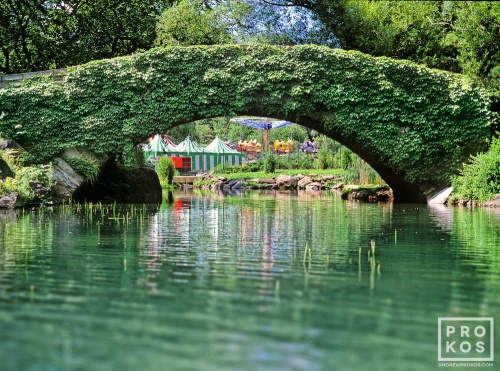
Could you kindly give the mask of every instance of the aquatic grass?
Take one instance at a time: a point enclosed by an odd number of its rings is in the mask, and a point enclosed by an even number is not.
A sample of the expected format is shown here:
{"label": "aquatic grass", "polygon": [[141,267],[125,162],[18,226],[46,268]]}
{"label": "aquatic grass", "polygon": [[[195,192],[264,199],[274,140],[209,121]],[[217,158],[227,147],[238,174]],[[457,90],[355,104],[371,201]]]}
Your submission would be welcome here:
{"label": "aquatic grass", "polygon": [[311,249],[308,242],[306,242],[306,245],[304,251],[303,262],[304,266],[306,263],[306,258],[308,258],[308,264],[310,269],[311,264],[312,254]]}
{"label": "aquatic grass", "polygon": [[[79,203],[72,200],[68,200],[57,207],[58,213],[63,218],[71,215],[80,214],[83,216],[82,223],[88,227],[96,225],[100,234],[100,227],[107,224],[111,223],[115,224],[117,228],[130,225],[135,218],[137,221],[137,225],[142,222],[147,213],[147,208],[144,203],[140,206],[132,205],[120,205],[115,202],[112,204],[107,205],[100,202],[96,203],[89,202]],[[41,211],[40,215],[46,214],[48,209]],[[68,233],[70,233],[69,226],[68,227]]]}
{"label": "aquatic grass", "polygon": [[308,248],[308,244],[306,242],[306,246],[304,250],[303,260],[303,264],[305,264],[306,260],[307,252]]}
{"label": "aquatic grass", "polygon": [[278,279],[275,284],[275,299],[277,304],[279,305],[280,303],[280,282]]}
{"label": "aquatic grass", "polygon": [[96,224],[97,226],[97,242],[99,246],[100,243],[100,223],[98,220]]}
{"label": "aquatic grass", "polygon": [[33,302],[35,298],[35,287],[32,283],[32,285],[30,285],[30,295],[29,293],[30,302]]}
{"label": "aquatic grass", "polygon": [[93,206],[91,202],[89,206],[89,208],[87,212],[88,218],[90,223],[92,223],[93,210]]}
{"label": "aquatic grass", "polygon": [[[371,266],[374,267],[375,265],[375,241],[373,240],[371,240],[369,255]],[[370,255],[371,252],[371,257]]]}
{"label": "aquatic grass", "polygon": [[369,259],[371,272],[373,272],[376,270],[379,275],[380,273],[381,266],[380,262],[376,262],[376,255],[375,253],[376,249],[376,245],[374,240],[371,240],[370,245],[370,249],[368,252]]}
{"label": "aquatic grass", "polygon": [[29,250],[30,249],[26,248],[25,253],[25,276],[27,280],[28,278],[28,262]]}
{"label": "aquatic grass", "polygon": [[375,241],[371,239],[370,244],[370,249],[368,252],[369,259],[370,263],[370,290],[373,291],[375,287]]}

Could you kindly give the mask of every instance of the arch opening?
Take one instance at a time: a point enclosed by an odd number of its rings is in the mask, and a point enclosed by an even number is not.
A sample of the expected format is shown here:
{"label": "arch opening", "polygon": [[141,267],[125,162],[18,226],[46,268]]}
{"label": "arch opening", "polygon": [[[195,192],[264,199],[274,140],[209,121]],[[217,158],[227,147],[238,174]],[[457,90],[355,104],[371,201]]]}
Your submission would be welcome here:
{"label": "arch opening", "polygon": [[[170,138],[177,142],[182,140],[187,136],[191,135],[192,138],[204,145],[213,139],[213,131],[209,131],[209,139],[194,135],[188,131],[180,131],[180,134],[171,135],[177,129],[191,125],[195,123],[217,119],[221,119],[226,120],[228,126],[233,128],[244,127],[236,123],[230,123],[232,118],[249,118],[261,121],[267,120],[272,121],[278,120],[291,122],[297,127],[303,128],[303,138],[302,142],[306,141],[308,137],[311,138],[311,132],[316,133],[335,142],[340,146],[346,148],[368,164],[378,176],[382,180],[391,188],[394,194],[394,201],[400,203],[421,203],[426,202],[426,197],[419,188],[402,181],[400,176],[393,173],[389,167],[374,156],[371,156],[369,152],[364,148],[351,141],[347,140],[341,135],[324,130],[324,127],[318,119],[311,117],[302,116],[282,115],[278,113],[270,114],[261,111],[253,110],[241,112],[237,115],[226,117],[208,117],[189,122],[182,121],[173,125],[158,126],[157,132],[165,133]],[[257,139],[261,141],[265,141],[265,135],[262,129],[258,135],[246,133],[244,128],[241,132],[241,140]],[[227,135],[222,139],[230,141],[234,141],[238,138]],[[141,142],[152,136],[153,132],[141,138]],[[301,142],[296,136],[293,138],[296,143]],[[287,133],[287,128],[276,130]],[[273,136],[270,136],[270,142],[273,143]],[[351,183],[359,182],[355,180]]]}

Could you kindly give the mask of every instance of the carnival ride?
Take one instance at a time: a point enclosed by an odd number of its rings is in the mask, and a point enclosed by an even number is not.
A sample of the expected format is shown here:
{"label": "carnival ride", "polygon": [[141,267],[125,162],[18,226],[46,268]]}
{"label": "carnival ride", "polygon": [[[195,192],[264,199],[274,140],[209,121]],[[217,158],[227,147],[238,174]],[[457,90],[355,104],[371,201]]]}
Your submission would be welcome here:
{"label": "carnival ride", "polygon": [[287,154],[294,151],[294,145],[292,140],[285,141],[281,141],[275,140],[273,144],[273,149],[276,154]]}
{"label": "carnival ride", "polygon": [[262,148],[265,152],[269,151],[269,131],[271,130],[283,128],[293,124],[292,122],[283,120],[275,121],[271,121],[267,118],[263,119],[253,118],[234,118],[229,121],[239,124],[247,126],[255,129],[264,130],[263,148]]}
{"label": "carnival ride", "polygon": [[307,141],[302,143],[300,149],[303,152],[313,153],[317,153],[318,151],[318,149],[316,145],[313,141],[309,140]]}
{"label": "carnival ride", "polygon": [[236,144],[236,149],[244,153],[255,154],[259,154],[261,153],[263,148],[261,143],[257,142],[257,140],[253,139],[255,140],[247,141],[241,141],[243,140],[238,141],[237,146]]}

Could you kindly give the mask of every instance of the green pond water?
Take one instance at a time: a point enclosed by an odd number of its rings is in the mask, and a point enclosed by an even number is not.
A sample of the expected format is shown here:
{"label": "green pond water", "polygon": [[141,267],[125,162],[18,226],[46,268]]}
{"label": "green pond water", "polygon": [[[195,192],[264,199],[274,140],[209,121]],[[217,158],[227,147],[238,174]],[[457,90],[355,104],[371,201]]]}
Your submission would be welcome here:
{"label": "green pond water", "polygon": [[[438,362],[438,317],[500,317],[500,210],[477,209],[473,210],[419,205],[373,204],[341,201],[336,194],[303,193],[251,193],[229,196],[212,194],[174,193],[173,200],[157,207],[121,205],[101,211],[56,209],[0,213],[0,370],[398,370],[440,370]],[[368,258],[372,239],[376,243],[374,265]],[[500,367],[499,351],[492,368]],[[499,329],[492,332],[500,343]]]}

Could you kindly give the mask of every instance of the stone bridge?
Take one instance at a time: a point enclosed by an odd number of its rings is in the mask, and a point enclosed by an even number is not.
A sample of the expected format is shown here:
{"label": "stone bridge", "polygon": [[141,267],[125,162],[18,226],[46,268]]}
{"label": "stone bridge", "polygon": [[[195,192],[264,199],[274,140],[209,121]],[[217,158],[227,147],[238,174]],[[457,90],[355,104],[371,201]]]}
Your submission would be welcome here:
{"label": "stone bridge", "polygon": [[374,168],[391,187],[398,202],[426,202],[428,197],[449,184],[450,177],[470,155],[485,148],[490,134],[489,102],[484,92],[465,76],[429,69],[411,62],[373,57],[357,52],[311,45],[290,47],[225,45],[208,47],[199,46],[156,49],[130,56],[93,62],[51,75],[36,77],[25,81],[19,86],[0,89],[0,131],[4,137],[15,140],[27,150],[30,162],[42,162],[51,160],[71,147],[83,147],[98,155],[116,155],[127,167],[134,164],[134,146],[152,134],[196,120],[215,117],[251,115],[289,120],[322,133],[350,148]]}

